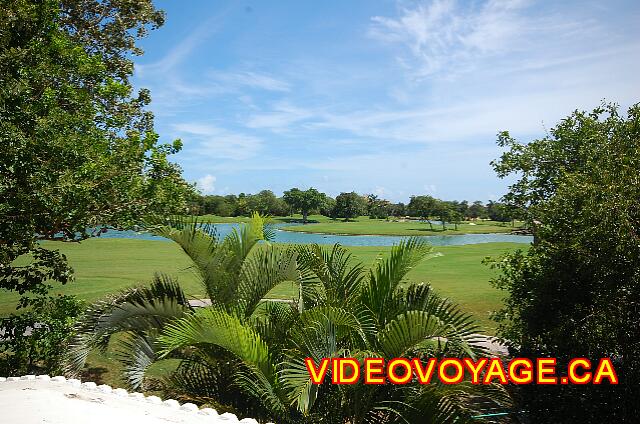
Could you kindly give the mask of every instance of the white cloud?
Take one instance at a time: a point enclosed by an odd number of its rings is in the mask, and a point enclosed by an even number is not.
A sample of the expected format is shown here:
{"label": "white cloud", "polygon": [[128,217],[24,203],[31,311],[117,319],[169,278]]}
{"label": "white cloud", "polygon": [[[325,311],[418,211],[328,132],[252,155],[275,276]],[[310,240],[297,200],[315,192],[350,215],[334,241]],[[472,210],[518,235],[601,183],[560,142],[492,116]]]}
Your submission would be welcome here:
{"label": "white cloud", "polygon": [[219,81],[225,84],[239,88],[245,87],[256,88],[268,91],[287,92],[291,89],[290,84],[280,79],[277,79],[269,75],[249,71],[223,72],[215,71],[217,72],[211,72],[209,76],[214,80]]}
{"label": "white cloud", "polygon": [[[406,52],[395,57],[401,64],[412,71],[414,77],[422,78],[427,76],[436,75],[446,78],[477,69],[480,62],[486,59],[494,60],[506,56],[524,52],[529,56],[537,56],[540,52],[537,48],[549,41],[559,47],[565,47],[567,40],[575,40],[588,24],[590,38],[596,39],[601,32],[598,23],[592,20],[585,21],[575,16],[567,17],[554,12],[553,8],[546,8],[547,13],[541,16],[532,11],[533,2],[525,0],[490,0],[478,2],[466,2],[451,0],[436,0],[429,2],[417,2],[414,7],[402,7],[398,17],[373,16],[370,36],[389,44],[405,46]],[[554,56],[559,49],[544,49],[545,57]]]}
{"label": "white cloud", "polygon": [[216,177],[210,174],[208,174],[201,178],[197,180],[197,188],[201,190],[203,194],[211,194],[215,191],[215,187]]}
{"label": "white cloud", "polygon": [[159,60],[155,62],[147,64],[136,64],[136,71],[144,75],[146,73],[157,73],[165,75],[171,75],[193,52],[199,46],[221,28],[225,18],[231,8],[227,7],[217,13],[206,18],[198,25],[185,37],[179,41],[170,44],[174,46]]}
{"label": "white cloud", "polygon": [[262,140],[254,136],[221,128],[207,123],[187,123],[173,124],[172,127],[176,136],[181,138],[185,143],[185,150],[189,150],[195,159],[199,159],[203,157],[240,160],[245,160],[256,156],[262,148]]}
{"label": "white cloud", "polygon": [[381,186],[378,186],[374,189],[373,194],[374,194],[381,198],[384,198],[385,196],[390,194],[388,189],[385,189],[385,188]]}
{"label": "white cloud", "polygon": [[249,117],[246,124],[248,128],[265,128],[277,131],[287,131],[291,129],[292,124],[309,119],[317,115],[311,110],[294,106],[287,102],[278,102],[269,112],[257,113]]}
{"label": "white cloud", "polygon": [[434,195],[438,194],[437,193],[437,189],[435,185],[433,184],[425,184],[423,187],[424,191],[429,194]]}

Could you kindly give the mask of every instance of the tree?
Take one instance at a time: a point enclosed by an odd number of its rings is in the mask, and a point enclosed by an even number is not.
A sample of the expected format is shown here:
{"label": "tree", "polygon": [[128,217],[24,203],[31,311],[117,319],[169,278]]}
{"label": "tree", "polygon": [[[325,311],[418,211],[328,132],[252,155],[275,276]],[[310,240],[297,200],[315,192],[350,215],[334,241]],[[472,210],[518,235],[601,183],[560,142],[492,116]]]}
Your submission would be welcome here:
{"label": "tree", "polygon": [[457,207],[456,209],[458,213],[462,216],[461,220],[462,219],[467,216],[469,208],[468,201],[464,200],[462,202],[458,203],[457,202]]}
{"label": "tree", "polygon": [[489,218],[494,221],[503,222],[509,222],[512,218],[512,209],[505,203],[489,201],[486,207],[486,212]]}
{"label": "tree", "polygon": [[[110,338],[127,350],[123,356],[125,377],[138,388],[144,380],[145,369],[153,362],[169,357],[179,360],[177,370],[166,380],[169,393],[175,398],[217,405],[238,415],[282,423],[322,423],[469,422],[477,412],[474,396],[484,396],[490,405],[507,401],[500,388],[462,384],[454,390],[440,384],[376,385],[357,384],[352,386],[312,385],[303,360],[308,356],[318,362],[323,358],[379,356],[388,359],[402,356],[411,357],[477,356],[485,354],[474,334],[477,330],[471,319],[455,305],[436,295],[428,285],[411,283],[400,286],[408,271],[433,253],[431,247],[416,238],[403,241],[369,270],[354,262],[347,250],[337,245],[325,248],[315,245],[299,246],[294,249],[268,245],[258,248],[256,235],[264,234],[261,218],[257,217],[239,233],[219,242],[208,229],[192,223],[156,227],[154,231],[176,240],[192,260],[212,301],[211,307],[192,309],[178,284],[158,277],[151,287],[133,289],[91,307],[85,319],[81,321],[69,359],[70,370],[79,370],[91,348],[106,345]],[[295,281],[300,296],[290,302],[266,302],[258,308],[263,296],[283,281]]]}
{"label": "tree", "polygon": [[[160,26],[165,18],[149,1],[44,0],[39,2],[23,1],[3,1],[0,11],[0,136],[2,147],[0,158],[0,289],[17,291],[21,296],[19,307],[33,306],[44,310],[52,304],[67,308],[70,303],[57,303],[46,297],[52,281],[66,283],[72,279],[72,271],[63,255],[40,244],[40,240],[77,241],[99,233],[106,227],[127,227],[138,223],[141,216],[157,213],[184,211],[185,201],[193,189],[182,180],[180,167],[167,161],[167,156],[181,150],[180,140],[168,145],[159,144],[153,128],[153,115],[144,109],[150,100],[149,92],[144,89],[135,94],[130,80],[133,69],[131,55],[142,53],[135,43],[148,29]],[[13,316],[2,321],[3,328],[9,331],[19,318]],[[22,256],[33,260],[18,264],[14,261]]]}
{"label": "tree", "polygon": [[226,217],[229,216],[234,216],[236,211],[237,198],[233,195],[222,196],[218,195],[208,195],[204,196],[196,195],[194,203],[196,204],[200,215],[205,214],[209,214]]}
{"label": "tree", "polygon": [[399,203],[391,205],[392,215],[395,217],[404,217],[407,213],[407,208],[405,204],[401,202],[399,202]]}
{"label": "tree", "polygon": [[431,196],[426,195],[424,196],[411,196],[409,204],[408,203],[407,208],[411,216],[419,217],[427,221],[429,225],[431,230],[433,230],[433,225],[429,217],[435,214],[437,200]]}
{"label": "tree", "polygon": [[366,202],[361,196],[354,192],[349,193],[342,193],[336,197],[336,203],[334,207],[334,216],[342,218],[346,221],[350,219],[354,219],[366,212]]}
{"label": "tree", "polygon": [[433,214],[438,217],[440,221],[442,226],[442,230],[445,231],[446,229],[446,223],[452,221],[452,216],[454,212],[450,203],[440,200],[436,200],[434,207]]}
{"label": "tree", "polygon": [[257,212],[263,215],[272,215],[278,216],[287,214],[287,204],[282,200],[277,198],[273,192],[269,190],[263,190],[254,195],[247,195],[247,212],[250,214]]}
{"label": "tree", "polygon": [[596,423],[611,421],[628,423],[635,422],[640,414],[640,326],[640,246],[637,235],[640,231],[640,173],[640,104],[629,108],[626,116],[621,115],[616,105],[604,105],[589,113],[576,111],[553,128],[547,137],[524,144],[517,143],[507,132],[499,133],[498,143],[508,149],[493,165],[500,177],[515,174],[518,178],[504,198],[526,208],[530,225],[537,221],[536,243],[527,250],[510,254],[494,264],[503,272],[493,283],[508,293],[504,308],[498,312],[499,332],[509,343],[511,354],[526,357],[552,356],[558,359],[558,369],[565,367],[571,357],[586,357],[594,363],[600,358],[611,357],[620,379],[620,385],[550,386],[533,385],[519,388],[520,407],[530,411],[532,422],[573,422]]}
{"label": "tree", "polygon": [[313,210],[321,208],[327,196],[313,188],[303,191],[297,188],[292,188],[292,189],[284,192],[283,199],[293,211],[301,213],[303,216],[303,223],[307,223],[308,214]]}
{"label": "tree", "polygon": [[486,216],[486,209],[482,202],[480,201],[474,201],[472,205],[470,206],[469,207],[467,216],[471,218],[485,218]]}
{"label": "tree", "polygon": [[380,199],[377,195],[373,194],[369,194],[366,198],[366,207],[367,213],[371,219],[385,219],[389,217],[391,210],[391,205],[388,200]]}
{"label": "tree", "polygon": [[335,218],[334,214],[335,204],[335,199],[329,196],[325,196],[325,199],[323,203],[320,207],[319,209],[319,213],[324,216],[332,218]]}

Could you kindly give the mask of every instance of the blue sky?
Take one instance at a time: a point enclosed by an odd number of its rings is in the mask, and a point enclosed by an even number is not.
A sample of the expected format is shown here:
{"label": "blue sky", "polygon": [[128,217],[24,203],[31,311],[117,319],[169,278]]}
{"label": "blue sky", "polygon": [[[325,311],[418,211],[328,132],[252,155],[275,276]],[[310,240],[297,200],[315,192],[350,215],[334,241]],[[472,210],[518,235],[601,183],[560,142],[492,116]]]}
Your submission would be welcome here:
{"label": "blue sky", "polygon": [[625,107],[640,100],[640,1],[463,1],[447,0],[425,1],[188,1],[156,1],[167,13],[166,25],[141,42],[146,54],[136,59],[135,84],[151,90],[157,129],[164,141],[181,138],[185,147],[176,157],[189,181],[197,181],[203,193],[224,194],[272,189],[277,195],[292,187],[315,187],[334,196],[343,191],[371,192],[395,201],[406,201],[411,194],[429,194],[446,199],[490,200],[503,195],[507,183],[496,178],[488,163],[499,155],[494,134],[505,129],[524,142],[539,136],[574,109],[590,109],[606,98]]}

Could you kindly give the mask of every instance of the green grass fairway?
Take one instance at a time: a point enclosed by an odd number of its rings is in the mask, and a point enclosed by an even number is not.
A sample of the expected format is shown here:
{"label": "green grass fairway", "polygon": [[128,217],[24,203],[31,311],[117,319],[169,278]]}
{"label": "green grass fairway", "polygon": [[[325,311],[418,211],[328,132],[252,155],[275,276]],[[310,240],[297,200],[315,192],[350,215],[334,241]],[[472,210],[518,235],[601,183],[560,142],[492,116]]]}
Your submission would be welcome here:
{"label": "green grass fairway", "polygon": [[492,221],[465,222],[458,224],[456,231],[454,224],[446,224],[446,230],[443,230],[441,225],[433,224],[433,229],[428,223],[413,221],[400,222],[377,219],[371,219],[367,217],[361,217],[354,221],[345,222],[341,220],[331,220],[299,226],[284,227],[283,229],[288,231],[358,235],[401,235],[406,236],[429,235],[449,235],[472,234],[501,233],[507,233],[514,229],[510,223],[503,223]]}
{"label": "green grass fairway", "polygon": [[[76,272],[76,281],[63,286],[57,285],[54,292],[73,294],[85,300],[92,301],[136,284],[146,284],[157,271],[177,277],[188,294],[194,297],[203,297],[203,291],[191,269],[189,259],[174,242],[121,239],[91,239],[80,243],[47,243],[48,247],[58,247],[69,259]],[[443,255],[422,262],[409,275],[410,280],[418,282],[429,282],[441,295],[451,298],[476,317],[481,325],[489,330],[492,326],[487,314],[500,305],[501,293],[490,286],[489,280],[493,274],[492,270],[480,263],[485,256],[497,256],[504,252],[524,246],[510,243],[488,243],[475,245],[457,246],[438,246],[434,249]],[[389,247],[348,247],[356,258],[367,265],[373,263],[377,256],[389,251]],[[5,314],[14,310],[17,298],[15,293],[0,292],[0,314]],[[270,292],[268,298],[292,298],[295,294],[293,283],[283,283]]]}
{"label": "green grass fairway", "polygon": [[[451,235],[470,234],[507,233],[514,229],[511,223],[505,223],[494,221],[485,221],[463,222],[458,225],[456,230],[454,224],[446,224],[447,229],[443,230],[441,225],[435,224],[431,227],[428,223],[415,221],[398,221],[378,219],[371,219],[367,217],[360,217],[355,220],[346,222],[339,219],[335,220],[319,215],[310,215],[309,224],[301,226],[299,225],[281,228],[288,231],[333,234],[366,235],[400,235],[404,236],[421,235]],[[220,217],[212,215],[204,215],[197,218],[201,221],[215,223],[223,223],[246,222],[249,218],[243,217]],[[291,217],[272,217],[273,222],[284,223],[303,220],[299,214]],[[516,222],[515,228],[520,228],[523,222]]]}

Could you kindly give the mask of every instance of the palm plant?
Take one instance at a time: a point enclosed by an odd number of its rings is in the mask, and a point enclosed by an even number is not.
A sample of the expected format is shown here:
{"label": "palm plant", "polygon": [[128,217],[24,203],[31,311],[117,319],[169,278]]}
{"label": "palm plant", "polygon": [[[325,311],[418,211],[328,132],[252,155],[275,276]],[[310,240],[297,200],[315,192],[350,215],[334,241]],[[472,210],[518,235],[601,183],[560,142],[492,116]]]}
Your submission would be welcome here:
{"label": "palm plant", "polygon": [[[369,270],[355,262],[347,250],[338,245],[328,248],[312,245],[285,248],[271,245],[257,246],[258,240],[270,240],[270,233],[260,215],[254,215],[251,223],[220,242],[210,227],[182,221],[149,227],[153,232],[176,241],[189,256],[212,302],[210,307],[193,309],[176,283],[165,277],[157,277],[149,288],[136,288],[93,306],[80,326],[69,353],[69,371],[80,370],[90,348],[106,346],[112,334],[125,333],[119,340],[126,376],[133,387],[140,387],[147,366],[159,358],[180,357],[180,365],[166,381],[166,387],[174,396],[220,407],[230,406],[237,414],[284,423],[376,423],[417,422],[425,423],[464,422],[473,414],[474,400],[480,396],[495,401],[504,401],[503,391],[490,388],[466,385],[447,386],[434,383],[427,385],[313,385],[304,364],[304,358],[313,358],[317,364],[323,358],[352,357],[362,360],[366,357],[426,357],[457,356],[474,357],[485,353],[476,343],[476,328],[470,317],[449,301],[438,296],[425,284],[405,283],[406,274],[423,259],[433,255],[432,248],[414,237],[393,247],[389,256],[379,259]],[[269,291],[282,281],[295,281],[299,290],[294,302],[260,302]]]}
{"label": "palm plant", "polygon": [[[268,243],[264,246],[258,246],[259,241],[272,241],[273,233],[265,218],[255,213],[249,223],[233,231],[221,241],[218,237],[214,226],[187,219],[172,219],[165,223],[148,223],[145,228],[152,233],[175,241],[192,260],[193,268],[210,300],[212,308],[225,311],[244,320],[250,319],[255,312],[262,298],[274,287],[283,281],[297,280],[299,275],[295,266],[295,253],[290,249],[276,249]],[[193,316],[195,311],[179,284],[168,276],[157,274],[149,286],[135,287],[91,305],[77,325],[66,356],[65,366],[67,373],[72,375],[80,372],[90,351],[96,348],[104,350],[112,339],[118,353],[117,357],[122,363],[126,379],[132,388],[140,388],[147,367],[157,360],[157,338],[167,323],[180,317]]]}

